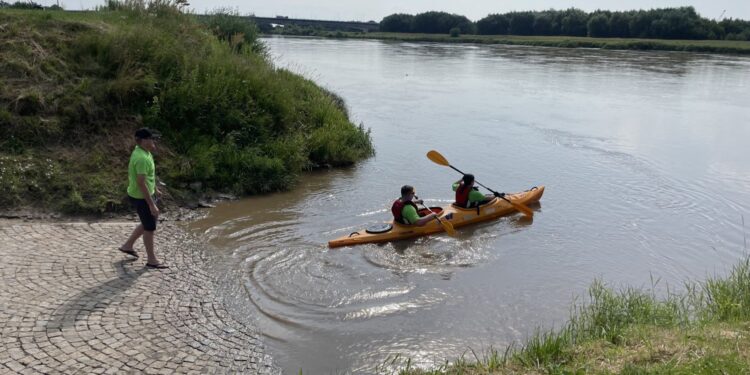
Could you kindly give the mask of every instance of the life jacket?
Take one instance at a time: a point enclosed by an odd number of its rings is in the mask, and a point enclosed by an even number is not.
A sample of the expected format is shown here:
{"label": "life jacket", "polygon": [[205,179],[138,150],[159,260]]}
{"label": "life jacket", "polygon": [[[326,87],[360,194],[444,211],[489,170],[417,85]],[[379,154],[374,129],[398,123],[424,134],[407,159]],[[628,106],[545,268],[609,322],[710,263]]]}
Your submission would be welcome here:
{"label": "life jacket", "polygon": [[472,189],[466,185],[462,181],[456,190],[456,194],[455,203],[458,207],[469,208],[469,196]]}
{"label": "life jacket", "polygon": [[403,208],[408,205],[412,206],[416,209],[418,209],[416,205],[412,201],[404,202],[400,198],[395,200],[392,206],[391,210],[394,217],[394,221],[406,225],[410,225],[404,219],[402,213]]}

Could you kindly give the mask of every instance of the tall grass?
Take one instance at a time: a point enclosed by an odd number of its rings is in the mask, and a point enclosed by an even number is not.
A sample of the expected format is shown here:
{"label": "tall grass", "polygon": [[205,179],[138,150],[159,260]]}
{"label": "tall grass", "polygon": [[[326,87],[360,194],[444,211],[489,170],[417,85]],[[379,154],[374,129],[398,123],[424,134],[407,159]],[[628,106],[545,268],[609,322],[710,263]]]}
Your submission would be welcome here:
{"label": "tall grass", "polygon": [[700,318],[704,321],[716,321],[725,322],[746,321],[750,320],[750,257],[746,259],[734,266],[728,277],[724,278],[710,278],[701,284],[701,288],[695,293],[698,304],[700,314]]}
{"label": "tall grass", "polygon": [[710,277],[702,282],[692,282],[686,283],[684,292],[679,294],[671,292],[667,289],[666,295],[660,298],[654,292],[648,293],[638,289],[628,288],[617,291],[607,287],[600,281],[595,281],[589,289],[589,301],[575,306],[571,318],[563,328],[557,331],[538,332],[531,336],[521,350],[513,354],[515,359],[527,367],[551,368],[562,365],[571,359],[573,346],[597,340],[603,340],[615,345],[623,345],[630,330],[641,326],[685,329],[699,324],[746,321],[750,321],[750,258],[746,258],[732,268],[726,277]]}
{"label": "tall grass", "polygon": [[[693,332],[705,326],[735,324],[739,322],[746,327],[750,320],[750,255],[734,266],[725,277],[713,276],[701,282],[688,282],[680,294],[667,289],[665,295],[659,296],[655,293],[658,282],[653,280],[650,292],[632,288],[614,289],[597,280],[589,288],[588,298],[583,302],[575,304],[569,320],[560,329],[535,332],[518,348],[511,344],[501,353],[493,349],[481,356],[477,355],[469,362],[464,355],[450,363],[446,363],[429,370],[404,367],[407,358],[395,357],[400,360],[400,374],[477,374],[500,373],[612,373],[608,370],[592,370],[591,361],[606,361],[602,359],[587,358],[587,351],[600,347],[621,348],[619,352],[610,348],[610,356],[616,357],[641,346],[640,337],[654,334],[659,331],[668,332],[666,340],[681,340],[671,338],[677,332]],[[749,370],[750,347],[741,332],[737,343],[730,340],[726,348],[719,347],[708,351],[699,348],[698,343],[686,343],[685,357],[663,361],[658,358],[645,359],[622,363],[616,373],[626,374],[661,373],[745,373]],[[717,346],[723,344],[721,340],[693,333],[696,341],[707,341]],[[650,345],[670,345],[658,342]]]}
{"label": "tall grass", "polygon": [[164,17],[179,16],[183,11],[185,7],[189,5],[188,0],[106,0],[104,7],[98,7],[98,11],[113,11],[126,12],[142,16],[153,15]]}
{"label": "tall grass", "polygon": [[[341,99],[306,79],[273,66],[268,60],[254,26],[221,9],[203,20],[182,12],[183,1],[160,0],[154,1],[112,1],[94,13],[75,14],[43,11],[0,11],[0,20],[8,32],[0,33],[0,83],[4,88],[0,94],[0,123],[6,136],[0,138],[0,155],[8,159],[9,170],[0,175],[0,189],[15,186],[15,199],[0,201],[0,208],[31,204],[74,212],[96,212],[121,208],[127,160],[132,143],[132,130],[142,126],[157,128],[164,136],[157,162],[157,171],[176,197],[186,196],[189,184],[204,190],[231,191],[237,193],[262,193],[290,188],[301,171],[322,166],[344,166],[373,154],[368,130],[351,124]],[[76,179],[52,183],[35,181],[34,175],[16,170],[22,159],[44,157]],[[95,162],[79,162],[89,154],[104,155]],[[39,185],[37,197],[29,192],[29,182]]]}

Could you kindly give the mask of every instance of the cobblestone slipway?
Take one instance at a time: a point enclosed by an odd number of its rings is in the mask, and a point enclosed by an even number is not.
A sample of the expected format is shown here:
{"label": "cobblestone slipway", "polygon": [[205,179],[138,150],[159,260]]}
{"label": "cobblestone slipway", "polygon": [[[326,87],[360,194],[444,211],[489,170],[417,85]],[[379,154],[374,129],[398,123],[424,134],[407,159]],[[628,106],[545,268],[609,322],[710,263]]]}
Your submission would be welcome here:
{"label": "cobblestone slipway", "polygon": [[140,240],[135,246],[142,258],[135,260],[116,250],[134,227],[135,223],[76,223],[0,221],[0,373],[201,373],[274,373],[278,371],[265,353],[258,331],[231,318],[215,292],[216,281],[206,270],[205,246],[175,225],[161,225],[156,235],[157,255],[172,267],[167,270],[145,269],[145,255]]}

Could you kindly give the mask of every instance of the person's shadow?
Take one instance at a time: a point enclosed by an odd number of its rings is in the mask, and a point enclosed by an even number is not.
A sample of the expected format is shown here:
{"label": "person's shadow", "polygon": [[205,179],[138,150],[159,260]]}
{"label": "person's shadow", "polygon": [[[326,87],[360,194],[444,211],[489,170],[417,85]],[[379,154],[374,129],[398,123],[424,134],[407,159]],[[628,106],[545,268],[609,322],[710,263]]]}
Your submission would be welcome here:
{"label": "person's shadow", "polygon": [[138,268],[125,267],[138,259],[124,259],[113,263],[114,267],[117,272],[117,276],[107,281],[84,290],[57,308],[53,313],[53,318],[47,323],[45,327],[48,332],[51,330],[61,330],[67,327],[75,326],[76,322],[86,320],[92,313],[106,309],[113,302],[117,301],[120,294],[131,287],[136,280],[146,271],[146,267]]}

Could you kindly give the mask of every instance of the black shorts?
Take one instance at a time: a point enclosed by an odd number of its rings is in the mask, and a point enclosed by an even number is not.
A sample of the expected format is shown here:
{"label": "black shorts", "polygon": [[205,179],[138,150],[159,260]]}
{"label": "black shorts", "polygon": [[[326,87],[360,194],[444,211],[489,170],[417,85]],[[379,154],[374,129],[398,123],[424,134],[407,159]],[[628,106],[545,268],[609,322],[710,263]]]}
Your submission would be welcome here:
{"label": "black shorts", "polygon": [[152,232],[156,230],[156,219],[151,213],[150,209],[146,200],[129,197],[130,202],[136,210],[139,217],[140,221],[143,226],[145,231]]}

